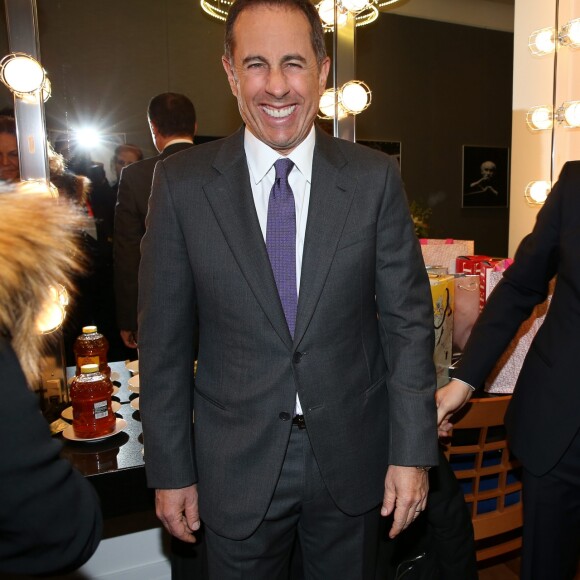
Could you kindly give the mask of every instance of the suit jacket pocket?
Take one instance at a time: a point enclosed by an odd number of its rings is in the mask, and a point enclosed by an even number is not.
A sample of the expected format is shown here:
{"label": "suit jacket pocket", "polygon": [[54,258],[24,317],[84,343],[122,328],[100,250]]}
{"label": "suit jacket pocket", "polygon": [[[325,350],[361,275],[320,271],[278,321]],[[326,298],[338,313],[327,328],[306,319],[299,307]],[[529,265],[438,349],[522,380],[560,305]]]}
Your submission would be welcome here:
{"label": "suit jacket pocket", "polygon": [[194,392],[202,398],[207,402],[212,405],[222,410],[227,411],[227,408],[221,403],[210,397],[205,393],[201,391],[196,387]]}
{"label": "suit jacket pocket", "polygon": [[354,231],[350,230],[344,233],[338,246],[337,251],[341,251],[354,245],[367,242],[368,243],[376,238],[376,221]]}
{"label": "suit jacket pocket", "polygon": [[382,386],[386,388],[385,385],[385,376],[382,376],[379,380],[374,383],[364,391],[364,394],[367,398],[373,395],[374,391],[378,388]]}

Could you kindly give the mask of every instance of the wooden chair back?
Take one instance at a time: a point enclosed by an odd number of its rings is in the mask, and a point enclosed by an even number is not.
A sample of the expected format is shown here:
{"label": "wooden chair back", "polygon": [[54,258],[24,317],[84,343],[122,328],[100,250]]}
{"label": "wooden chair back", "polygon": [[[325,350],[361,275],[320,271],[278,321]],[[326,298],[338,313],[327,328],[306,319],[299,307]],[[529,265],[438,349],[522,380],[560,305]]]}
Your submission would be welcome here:
{"label": "wooden chair back", "polygon": [[521,528],[523,520],[522,501],[521,466],[510,454],[503,425],[505,413],[512,395],[473,399],[456,415],[452,435],[447,445],[445,453],[463,489],[466,502],[470,510],[475,536],[478,562],[519,549],[521,545]]}

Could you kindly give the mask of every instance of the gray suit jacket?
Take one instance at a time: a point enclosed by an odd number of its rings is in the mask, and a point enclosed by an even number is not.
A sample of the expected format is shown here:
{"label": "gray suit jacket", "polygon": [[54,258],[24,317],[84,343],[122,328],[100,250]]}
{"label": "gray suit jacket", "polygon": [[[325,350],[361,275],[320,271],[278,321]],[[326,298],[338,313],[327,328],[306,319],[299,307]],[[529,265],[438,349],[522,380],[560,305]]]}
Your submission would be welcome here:
{"label": "gray suit jacket", "polygon": [[176,143],[165,148],[161,154],[129,165],[122,170],[119,185],[115,210],[114,233],[114,281],[118,328],[124,330],[137,330],[138,273],[140,260],[140,244],[145,231],[145,221],[155,166],[158,161],[172,154],[193,146],[185,143]]}
{"label": "gray suit jacket", "polygon": [[[284,316],[253,201],[241,130],[227,139],[204,144],[157,164],[142,252],[139,307],[141,387],[141,407],[148,483],[155,488],[178,488],[197,482],[201,517],[215,532],[237,540],[249,536],[263,519],[279,475],[290,434],[296,391],[300,396],[309,436],[324,479],[336,504],[348,514],[360,514],[380,504],[387,465],[433,465],[438,463],[434,398],[433,317],[429,285],[396,162],[384,154],[317,132],[295,336],[292,340]],[[193,377],[194,312],[197,306],[199,319],[199,350],[197,376]],[[190,418],[195,406],[195,430]]]}

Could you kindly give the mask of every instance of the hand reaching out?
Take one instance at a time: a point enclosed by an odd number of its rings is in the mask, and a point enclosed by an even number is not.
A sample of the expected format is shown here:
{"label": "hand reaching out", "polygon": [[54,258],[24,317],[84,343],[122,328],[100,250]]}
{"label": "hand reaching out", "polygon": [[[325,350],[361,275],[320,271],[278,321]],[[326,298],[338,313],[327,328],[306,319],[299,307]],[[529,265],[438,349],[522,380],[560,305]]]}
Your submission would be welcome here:
{"label": "hand reaching out", "polygon": [[435,397],[437,409],[437,417],[438,433],[439,437],[449,437],[453,426],[450,420],[453,414],[460,410],[471,398],[473,391],[466,383],[458,380],[452,380],[446,385],[436,391]]}

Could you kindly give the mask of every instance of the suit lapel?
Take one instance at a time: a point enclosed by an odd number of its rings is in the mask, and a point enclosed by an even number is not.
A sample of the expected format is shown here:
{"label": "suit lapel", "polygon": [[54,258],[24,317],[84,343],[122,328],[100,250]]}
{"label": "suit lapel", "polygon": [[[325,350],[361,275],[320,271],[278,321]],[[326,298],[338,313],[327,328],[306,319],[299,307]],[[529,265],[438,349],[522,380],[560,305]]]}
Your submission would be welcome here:
{"label": "suit lapel", "polygon": [[220,173],[217,178],[203,187],[204,191],[226,240],[239,266],[242,273],[260,305],[275,330],[290,350],[292,342],[276,286],[266,248],[256,212],[243,145],[243,127],[238,133],[225,140],[214,161],[214,168]]}
{"label": "suit lapel", "polygon": [[347,161],[333,140],[321,130],[317,130],[316,143],[313,164],[311,189],[301,275],[300,290],[294,345],[299,344],[310,322],[322,291],[353,200],[356,182],[342,171]]}

